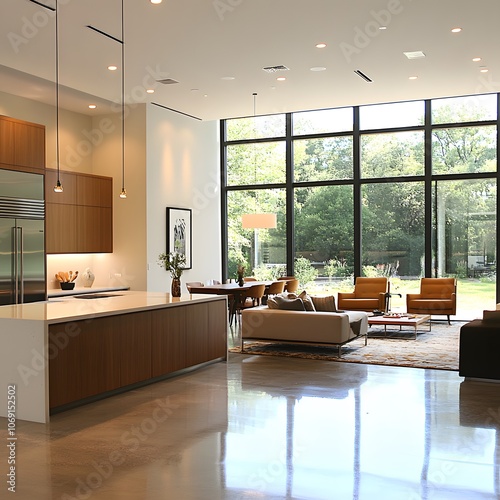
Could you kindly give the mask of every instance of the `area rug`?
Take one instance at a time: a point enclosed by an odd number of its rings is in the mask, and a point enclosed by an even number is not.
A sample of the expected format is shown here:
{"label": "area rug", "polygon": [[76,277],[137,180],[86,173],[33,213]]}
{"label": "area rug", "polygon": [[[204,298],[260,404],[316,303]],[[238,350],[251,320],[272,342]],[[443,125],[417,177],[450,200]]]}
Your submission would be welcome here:
{"label": "area rug", "polygon": [[[338,359],[336,347],[320,346],[301,344],[269,343],[263,342],[245,342],[245,354],[279,356],[332,361],[436,369],[458,371],[459,337],[460,328],[464,323],[453,322],[451,326],[445,323],[433,323],[431,332],[418,331],[416,340],[412,331],[402,334],[398,331],[388,332],[386,337],[380,338],[374,338],[384,334],[383,330],[370,328],[368,336],[368,344],[364,346],[364,339],[357,339],[342,347],[342,356]],[[240,353],[239,346],[228,349],[234,353]]]}

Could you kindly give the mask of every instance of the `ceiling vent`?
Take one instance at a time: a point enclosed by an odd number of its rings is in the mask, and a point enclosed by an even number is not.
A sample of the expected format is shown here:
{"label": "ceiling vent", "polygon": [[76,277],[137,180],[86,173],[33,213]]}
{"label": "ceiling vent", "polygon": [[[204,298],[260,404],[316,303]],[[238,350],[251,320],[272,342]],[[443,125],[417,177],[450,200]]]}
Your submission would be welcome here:
{"label": "ceiling vent", "polygon": [[179,82],[173,79],[169,78],[165,79],[159,80],[157,80],[157,82],[165,85],[178,84]]}
{"label": "ceiling vent", "polygon": [[281,71],[289,71],[289,68],[283,65],[276,65],[278,66],[274,66],[264,67],[263,70],[269,73],[273,73]]}
{"label": "ceiling vent", "polygon": [[403,52],[406,57],[411,60],[414,59],[416,59],[425,58],[425,54],[421,51],[411,51],[409,52]]}

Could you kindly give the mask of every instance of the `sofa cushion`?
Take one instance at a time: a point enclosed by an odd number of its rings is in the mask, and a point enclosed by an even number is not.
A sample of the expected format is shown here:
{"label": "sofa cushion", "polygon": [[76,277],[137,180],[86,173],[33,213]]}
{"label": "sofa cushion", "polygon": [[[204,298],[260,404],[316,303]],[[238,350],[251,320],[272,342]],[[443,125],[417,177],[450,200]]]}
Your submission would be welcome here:
{"label": "sofa cushion", "polygon": [[500,310],[483,310],[483,321],[492,322],[500,322]]}
{"label": "sofa cushion", "polygon": [[277,304],[276,297],[278,296],[272,296],[274,297],[269,297],[267,300],[267,305],[269,309],[279,309],[278,302]]}
{"label": "sofa cushion", "polygon": [[316,310],[311,295],[310,297],[304,289],[298,296],[303,301],[305,310],[308,311],[314,311]]}
{"label": "sofa cushion", "polygon": [[299,297],[295,298],[287,298],[276,295],[275,300],[278,305],[278,309],[284,310],[305,311],[304,302]]}
{"label": "sofa cushion", "polygon": [[312,296],[312,301],[314,305],[316,311],[327,312],[337,312],[335,297],[333,296]]}

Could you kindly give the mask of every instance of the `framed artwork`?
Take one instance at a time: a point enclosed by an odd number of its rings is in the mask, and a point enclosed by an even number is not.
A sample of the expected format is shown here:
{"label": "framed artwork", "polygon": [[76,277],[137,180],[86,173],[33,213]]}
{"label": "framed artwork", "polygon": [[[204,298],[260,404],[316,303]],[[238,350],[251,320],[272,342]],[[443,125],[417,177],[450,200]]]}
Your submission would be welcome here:
{"label": "framed artwork", "polygon": [[167,253],[175,252],[186,256],[186,264],[184,269],[192,269],[192,213],[191,209],[167,207],[166,212],[167,216],[166,220],[167,248]]}

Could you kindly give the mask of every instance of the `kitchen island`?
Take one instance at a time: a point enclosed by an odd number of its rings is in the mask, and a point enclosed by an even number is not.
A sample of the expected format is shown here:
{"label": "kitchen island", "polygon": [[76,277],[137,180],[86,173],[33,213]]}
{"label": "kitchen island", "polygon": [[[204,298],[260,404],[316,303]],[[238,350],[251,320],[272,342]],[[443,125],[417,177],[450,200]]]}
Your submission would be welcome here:
{"label": "kitchen island", "polygon": [[77,296],[19,305],[0,306],[0,387],[5,396],[0,396],[0,416],[7,416],[7,394],[15,391],[15,414],[17,419],[48,423],[50,414],[65,410],[197,368],[209,363],[227,359],[227,300],[225,296],[201,295],[187,295],[176,299],[165,293],[122,291],[85,298]]}

